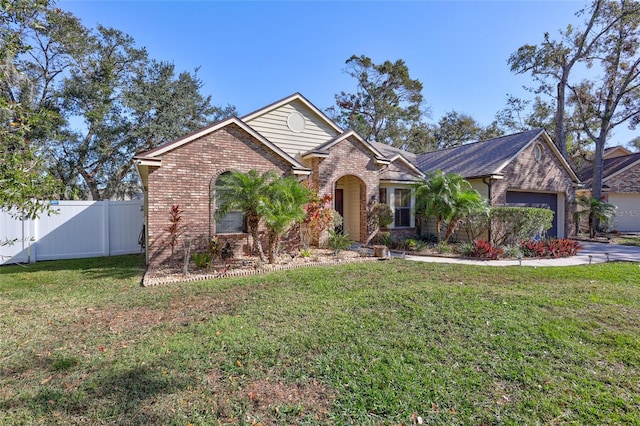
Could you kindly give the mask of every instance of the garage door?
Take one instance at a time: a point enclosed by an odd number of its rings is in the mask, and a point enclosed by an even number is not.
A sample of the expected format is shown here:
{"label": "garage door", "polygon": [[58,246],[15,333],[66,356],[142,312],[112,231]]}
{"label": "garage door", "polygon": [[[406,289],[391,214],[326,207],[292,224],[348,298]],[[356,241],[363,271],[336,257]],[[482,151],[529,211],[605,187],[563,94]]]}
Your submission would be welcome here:
{"label": "garage door", "polygon": [[614,229],[623,232],[640,232],[640,194],[610,193],[608,196],[608,202],[617,206],[617,211],[615,221]]}
{"label": "garage door", "polygon": [[558,217],[557,194],[553,193],[540,193],[526,192],[508,191],[506,194],[506,201],[508,205],[514,206],[547,208],[553,211],[554,215],[551,228],[547,232],[547,237],[558,237]]}

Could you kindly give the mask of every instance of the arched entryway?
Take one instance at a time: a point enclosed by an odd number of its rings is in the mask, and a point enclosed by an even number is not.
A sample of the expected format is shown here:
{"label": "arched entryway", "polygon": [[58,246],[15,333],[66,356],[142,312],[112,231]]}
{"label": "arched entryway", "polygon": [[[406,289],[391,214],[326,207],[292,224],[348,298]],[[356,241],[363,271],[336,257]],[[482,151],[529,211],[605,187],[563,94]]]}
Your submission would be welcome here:
{"label": "arched entryway", "polygon": [[364,182],[356,176],[352,175],[346,175],[337,180],[334,189],[334,207],[343,218],[343,231],[348,234],[351,240],[360,242],[366,239],[366,215],[365,198],[366,190]]}

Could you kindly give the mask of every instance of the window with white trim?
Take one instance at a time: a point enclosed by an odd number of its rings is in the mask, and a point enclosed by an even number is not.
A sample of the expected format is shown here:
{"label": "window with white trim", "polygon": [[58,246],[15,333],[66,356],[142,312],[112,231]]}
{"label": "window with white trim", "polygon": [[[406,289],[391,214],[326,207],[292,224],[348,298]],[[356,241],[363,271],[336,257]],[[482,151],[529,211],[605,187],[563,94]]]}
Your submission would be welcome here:
{"label": "window with white trim", "polygon": [[411,227],[411,189],[405,188],[394,188],[394,227]]}

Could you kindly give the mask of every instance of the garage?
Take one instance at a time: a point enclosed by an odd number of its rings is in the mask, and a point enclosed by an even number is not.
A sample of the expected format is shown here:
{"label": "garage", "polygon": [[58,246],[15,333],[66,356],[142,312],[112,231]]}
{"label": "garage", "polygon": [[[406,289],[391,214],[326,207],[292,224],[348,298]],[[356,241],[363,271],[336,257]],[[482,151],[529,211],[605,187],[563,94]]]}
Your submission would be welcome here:
{"label": "garage", "polygon": [[640,232],[640,194],[636,193],[608,193],[608,202],[617,206],[616,216],[614,222],[614,229],[621,232]]}
{"label": "garage", "polygon": [[506,201],[507,205],[512,206],[526,207],[547,208],[553,211],[554,215],[551,228],[547,232],[547,237],[563,237],[563,235],[558,233],[558,219],[559,215],[558,208],[558,195],[554,193],[520,192],[521,191],[506,191]]}

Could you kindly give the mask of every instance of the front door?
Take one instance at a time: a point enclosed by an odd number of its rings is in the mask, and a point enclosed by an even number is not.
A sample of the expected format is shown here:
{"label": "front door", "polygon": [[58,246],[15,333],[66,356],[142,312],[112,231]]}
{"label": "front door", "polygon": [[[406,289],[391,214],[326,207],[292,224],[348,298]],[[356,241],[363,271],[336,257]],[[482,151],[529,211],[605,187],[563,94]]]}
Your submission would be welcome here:
{"label": "front door", "polygon": [[[344,218],[344,210],[343,193],[343,189],[337,189],[339,188],[335,189],[335,196],[334,200],[335,204],[335,209],[340,215],[340,216]],[[341,233],[343,232],[344,228],[343,224],[338,227],[336,227],[335,231]]]}

